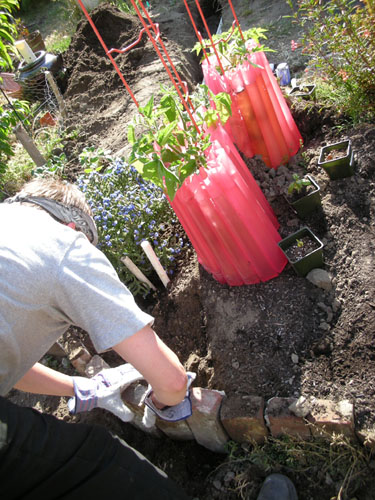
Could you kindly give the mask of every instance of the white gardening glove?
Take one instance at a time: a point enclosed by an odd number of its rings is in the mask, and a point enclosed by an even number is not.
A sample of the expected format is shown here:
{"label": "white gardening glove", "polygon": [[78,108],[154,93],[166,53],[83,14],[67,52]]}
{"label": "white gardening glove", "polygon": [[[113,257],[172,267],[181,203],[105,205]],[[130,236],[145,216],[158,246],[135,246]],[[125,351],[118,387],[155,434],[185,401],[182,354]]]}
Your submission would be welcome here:
{"label": "white gardening glove", "polygon": [[133,412],[124,404],[121,398],[121,394],[131,383],[144,378],[132,365],[127,363],[114,368],[104,369],[92,378],[78,377],[73,377],[75,397],[70,398],[68,402],[70,413],[75,414],[85,411],[89,411],[97,407],[110,411],[123,421],[128,422],[132,420],[134,416]]}
{"label": "white gardening glove", "polygon": [[142,421],[143,425],[148,428],[152,427],[155,423],[157,416],[166,421],[173,422],[186,419],[192,415],[192,405],[190,397],[190,387],[197,375],[193,372],[187,372],[188,380],[185,398],[179,404],[172,406],[166,406],[159,410],[154,404],[151,397],[153,391],[151,386],[149,386],[147,392],[146,392],[142,402],[145,404],[144,413]]}

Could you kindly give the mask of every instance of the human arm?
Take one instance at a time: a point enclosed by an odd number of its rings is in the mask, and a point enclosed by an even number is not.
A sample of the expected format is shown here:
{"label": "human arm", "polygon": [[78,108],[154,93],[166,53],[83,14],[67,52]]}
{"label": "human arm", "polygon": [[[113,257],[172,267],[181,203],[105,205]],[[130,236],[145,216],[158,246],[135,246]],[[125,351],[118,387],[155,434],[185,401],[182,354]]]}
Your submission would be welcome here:
{"label": "human arm", "polygon": [[40,363],[37,363],[13,386],[17,389],[25,392],[61,396],[74,396],[74,389],[72,377],[49,368]]}
{"label": "human arm", "polygon": [[112,348],[125,360],[135,367],[144,377],[153,389],[154,395],[153,400],[156,405],[161,404],[160,406],[166,405],[171,406],[178,404],[184,399],[187,385],[187,375],[183,367],[175,353],[160,339],[151,327],[148,325]]}

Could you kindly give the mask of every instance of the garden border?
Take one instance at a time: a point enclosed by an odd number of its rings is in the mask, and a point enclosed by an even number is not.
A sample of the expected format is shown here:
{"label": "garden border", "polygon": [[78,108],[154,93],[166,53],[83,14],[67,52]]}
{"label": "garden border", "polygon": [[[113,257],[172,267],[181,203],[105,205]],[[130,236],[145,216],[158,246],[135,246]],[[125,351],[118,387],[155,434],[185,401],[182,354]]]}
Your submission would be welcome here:
{"label": "garden border", "polygon": [[[134,412],[134,418],[130,423],[138,429],[155,437],[163,437],[163,435],[175,440],[193,440],[213,452],[226,453],[228,441],[232,440],[238,443],[264,443],[268,437],[279,438],[286,435],[305,440],[316,438],[329,438],[334,434],[339,434],[353,442],[357,441],[371,449],[375,449],[375,430],[361,431],[356,430],[354,404],[347,400],[337,401],[313,398],[273,397],[266,401],[260,396],[227,395],[222,391],[195,387],[191,388],[191,395],[193,414],[188,419],[176,422],[167,422],[157,418],[152,428],[146,428],[142,422],[143,412],[143,397],[147,389],[147,384],[135,381],[122,394],[123,402]],[[99,355],[91,356],[83,346],[77,351],[71,363],[80,374],[91,377],[109,366]]]}

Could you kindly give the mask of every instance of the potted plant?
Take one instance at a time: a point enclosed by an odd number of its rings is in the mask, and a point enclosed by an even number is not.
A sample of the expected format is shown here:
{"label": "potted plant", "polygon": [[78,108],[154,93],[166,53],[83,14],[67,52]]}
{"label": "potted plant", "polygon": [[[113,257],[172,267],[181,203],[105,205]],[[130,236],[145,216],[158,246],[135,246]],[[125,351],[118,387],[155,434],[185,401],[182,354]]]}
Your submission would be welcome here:
{"label": "potted plant", "polygon": [[293,233],[282,240],[278,244],[281,249],[297,274],[301,276],[306,276],[312,269],[324,266],[323,265],[323,244],[313,232],[306,226]]}
{"label": "potted plant", "polygon": [[328,174],[331,180],[339,179],[351,176],[354,174],[354,152],[352,149],[351,142],[349,139],[322,147],[321,150],[318,165],[322,167]]}
{"label": "potted plant", "polygon": [[289,204],[299,217],[304,218],[314,211],[318,209],[321,205],[320,187],[313,177],[309,175],[300,178],[298,174],[293,174],[293,180],[288,187],[286,199]]}
{"label": "potted plant", "polygon": [[295,97],[300,97],[306,99],[314,99],[315,97],[315,92],[316,86],[312,84],[308,84],[304,85],[298,85],[292,88],[290,92],[289,93],[290,96]]}

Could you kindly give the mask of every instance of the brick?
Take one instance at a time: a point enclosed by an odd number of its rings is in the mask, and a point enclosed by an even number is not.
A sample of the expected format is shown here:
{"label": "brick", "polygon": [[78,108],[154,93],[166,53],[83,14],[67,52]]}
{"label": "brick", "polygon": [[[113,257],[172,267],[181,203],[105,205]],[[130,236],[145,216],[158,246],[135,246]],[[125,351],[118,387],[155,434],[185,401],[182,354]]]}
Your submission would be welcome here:
{"label": "brick", "polygon": [[59,342],[55,342],[50,348],[47,353],[47,354],[58,358],[62,358],[67,356],[67,354],[62,346]]}
{"label": "brick", "polygon": [[144,410],[144,406],[141,402],[146,391],[148,387],[146,382],[139,382],[139,381],[132,384],[123,391],[121,396],[124,403],[129,409],[133,411],[134,415],[134,419],[129,423],[138,429],[142,431],[155,437],[160,437],[164,434],[155,425],[149,428],[145,427],[142,421]]}
{"label": "brick", "polygon": [[194,440],[194,435],[186,421],[187,420],[181,420],[177,422],[167,422],[157,417],[156,422],[157,428],[161,430],[165,435],[172,439],[181,441]]}
{"label": "brick", "polygon": [[90,378],[94,376],[104,369],[109,368],[109,365],[98,355],[94,355],[85,366],[84,374],[85,374]]}
{"label": "brick", "polygon": [[220,406],[225,395],[222,391],[211,390],[194,387],[191,391],[191,396],[193,412],[192,416],[186,420],[192,432],[197,443],[212,451],[216,452],[225,453],[228,437],[220,421]]}
{"label": "brick", "polygon": [[354,423],[354,410],[353,406],[349,401],[345,400],[339,402],[335,402],[330,400],[316,399],[311,400],[311,406],[310,413],[307,418],[312,425],[311,430],[313,436],[324,436],[326,433],[331,434],[342,434],[350,438],[355,438]]}
{"label": "brick", "polygon": [[264,398],[256,396],[250,396],[245,399],[241,396],[237,395],[232,395],[223,400],[220,412],[221,423],[231,439],[239,443],[250,442],[262,443],[268,434],[268,430],[264,420]]}
{"label": "brick", "polygon": [[366,430],[361,430],[357,432],[357,435],[360,441],[365,447],[370,449],[371,451],[375,451],[375,429],[364,429]]}
{"label": "brick", "polygon": [[297,401],[295,398],[291,398],[273,397],[267,403],[265,414],[265,419],[271,434],[274,437],[279,437],[286,434],[304,439],[309,439],[311,435],[308,424],[305,419],[294,414],[289,407]]}

